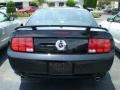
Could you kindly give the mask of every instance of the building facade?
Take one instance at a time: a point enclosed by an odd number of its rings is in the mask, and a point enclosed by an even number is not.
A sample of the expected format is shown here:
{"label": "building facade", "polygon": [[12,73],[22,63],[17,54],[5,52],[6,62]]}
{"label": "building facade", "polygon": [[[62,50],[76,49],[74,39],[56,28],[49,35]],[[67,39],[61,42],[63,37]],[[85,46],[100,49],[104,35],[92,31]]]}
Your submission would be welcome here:
{"label": "building facade", "polygon": [[[16,7],[20,9],[21,8],[25,8],[29,7],[29,3],[33,0],[10,0],[13,1],[16,3]],[[0,0],[0,5],[4,5],[5,6],[7,1],[10,1],[8,0]]]}
{"label": "building facade", "polygon": [[[48,5],[48,6],[53,7],[59,7],[66,6],[66,4],[67,0],[46,0],[46,1]],[[75,0],[76,3],[78,3],[83,6],[84,2],[84,0]]]}
{"label": "building facade", "polygon": [[[52,7],[59,7],[66,6],[66,4],[67,0],[46,0],[46,5]],[[34,1],[32,0],[11,0],[14,1],[16,3],[16,7],[20,9],[21,8],[25,8],[29,7],[31,1]],[[76,3],[78,3],[83,6],[84,2],[84,0],[75,0]],[[0,5],[4,5],[5,6],[7,1],[9,0],[0,0]]]}

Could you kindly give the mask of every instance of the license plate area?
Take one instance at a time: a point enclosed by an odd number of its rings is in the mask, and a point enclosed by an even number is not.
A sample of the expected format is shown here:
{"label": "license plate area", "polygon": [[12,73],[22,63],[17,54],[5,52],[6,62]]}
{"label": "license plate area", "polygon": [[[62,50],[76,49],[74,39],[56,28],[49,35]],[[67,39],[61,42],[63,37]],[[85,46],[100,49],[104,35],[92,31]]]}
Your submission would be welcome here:
{"label": "license plate area", "polygon": [[67,74],[72,74],[72,63],[66,62],[50,62],[49,65],[49,72],[50,74],[61,75],[67,75],[65,74],[69,75]]}

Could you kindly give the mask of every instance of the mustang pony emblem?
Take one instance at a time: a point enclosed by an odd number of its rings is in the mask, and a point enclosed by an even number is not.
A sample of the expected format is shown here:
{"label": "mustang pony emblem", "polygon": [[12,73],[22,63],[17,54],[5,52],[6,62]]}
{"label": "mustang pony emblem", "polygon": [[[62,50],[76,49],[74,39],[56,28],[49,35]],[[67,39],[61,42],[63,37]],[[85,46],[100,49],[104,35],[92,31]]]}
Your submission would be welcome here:
{"label": "mustang pony emblem", "polygon": [[67,45],[65,41],[63,40],[59,40],[57,41],[55,47],[56,45],[57,50],[62,51],[64,51],[66,49],[66,45]]}

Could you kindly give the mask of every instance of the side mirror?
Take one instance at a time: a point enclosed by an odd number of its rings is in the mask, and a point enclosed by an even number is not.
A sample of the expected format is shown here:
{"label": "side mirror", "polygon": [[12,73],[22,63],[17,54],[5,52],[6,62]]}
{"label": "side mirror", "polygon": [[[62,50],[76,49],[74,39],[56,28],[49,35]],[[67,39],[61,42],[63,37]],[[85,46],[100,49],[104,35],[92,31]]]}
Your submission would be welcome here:
{"label": "side mirror", "polygon": [[15,19],[15,17],[9,17],[10,22],[11,21],[14,21]]}
{"label": "side mirror", "polygon": [[113,18],[107,18],[108,23],[109,22],[113,22],[114,21]]}

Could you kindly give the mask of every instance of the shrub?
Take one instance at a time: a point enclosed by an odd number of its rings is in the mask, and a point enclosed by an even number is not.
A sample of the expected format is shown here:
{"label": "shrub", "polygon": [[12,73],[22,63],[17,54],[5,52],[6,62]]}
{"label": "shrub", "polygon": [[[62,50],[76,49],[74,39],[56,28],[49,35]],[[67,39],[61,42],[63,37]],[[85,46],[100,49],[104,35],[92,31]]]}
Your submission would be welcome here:
{"label": "shrub", "polygon": [[35,0],[37,1],[39,5],[41,5],[47,0]]}
{"label": "shrub", "polygon": [[35,1],[31,1],[30,4],[30,6],[33,6],[38,7],[38,3]]}
{"label": "shrub", "polygon": [[31,13],[10,13],[7,15],[11,16],[16,17],[27,17],[31,16]]}
{"label": "shrub", "polygon": [[96,8],[97,2],[97,0],[84,0],[84,7],[85,7],[88,8],[86,7]]}
{"label": "shrub", "polygon": [[70,7],[74,7],[76,3],[74,0],[67,0],[66,5]]}
{"label": "shrub", "polygon": [[15,13],[16,11],[16,7],[14,2],[12,1],[8,1],[6,5],[7,7],[7,13]]}

